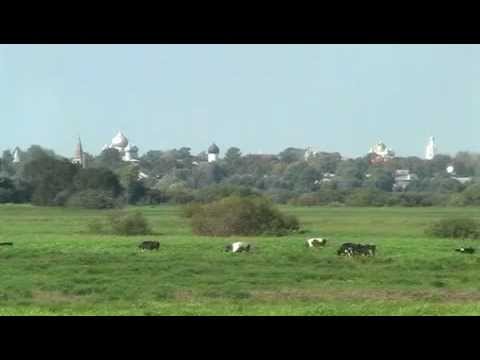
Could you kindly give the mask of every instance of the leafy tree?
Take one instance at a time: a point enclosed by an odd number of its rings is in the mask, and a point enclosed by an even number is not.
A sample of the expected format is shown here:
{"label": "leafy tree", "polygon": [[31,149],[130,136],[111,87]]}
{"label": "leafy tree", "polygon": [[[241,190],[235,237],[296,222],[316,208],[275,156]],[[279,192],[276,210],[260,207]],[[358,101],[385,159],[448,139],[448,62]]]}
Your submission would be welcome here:
{"label": "leafy tree", "polygon": [[370,187],[375,188],[382,191],[391,192],[395,180],[391,172],[383,167],[381,166],[375,166],[370,173],[370,177],[365,180],[364,184],[366,187]]}
{"label": "leafy tree", "polygon": [[113,148],[108,148],[103,150],[101,154],[94,160],[94,167],[102,167],[107,168],[111,170],[115,170],[116,169],[123,165],[122,157],[119,151]]}
{"label": "leafy tree", "polygon": [[358,180],[362,181],[368,168],[368,163],[361,159],[349,159],[341,162],[338,166],[336,174],[339,178],[346,180]]}
{"label": "leafy tree", "polygon": [[241,167],[242,155],[240,149],[236,147],[232,147],[227,150],[224,159],[226,171],[229,174],[234,174]]}
{"label": "leafy tree", "polygon": [[0,203],[5,203],[14,202],[15,198],[15,186],[12,180],[11,179],[2,177],[1,179],[0,177]]}
{"label": "leafy tree", "polygon": [[118,196],[122,193],[122,187],[118,176],[108,168],[84,168],[79,170],[73,179],[73,184],[76,191],[93,190],[97,190],[107,192],[114,198]]}
{"label": "leafy tree", "polygon": [[256,183],[257,183],[258,179],[256,176],[249,174],[242,175],[238,174],[230,177],[225,181],[229,184],[241,186],[246,186],[255,187]]}
{"label": "leafy tree", "polygon": [[463,198],[463,204],[468,205],[480,205],[480,183],[475,183],[470,185],[461,193]]}
{"label": "leafy tree", "polygon": [[308,160],[309,164],[319,171],[321,173],[336,173],[338,165],[341,161],[341,156],[338,152],[332,153],[321,152],[316,155]]}
{"label": "leafy tree", "polygon": [[36,205],[54,205],[55,196],[61,191],[72,187],[73,180],[79,168],[66,159],[59,160],[43,153],[38,155],[35,159],[27,163],[24,168],[23,175],[25,179],[31,183],[34,189],[32,197],[32,202]]}
{"label": "leafy tree", "polygon": [[290,147],[281,152],[280,154],[279,152],[279,157],[281,161],[287,163],[291,163],[299,161],[303,161],[305,153],[305,149],[302,149]]}
{"label": "leafy tree", "polygon": [[292,184],[293,189],[298,191],[305,192],[309,192],[314,190],[318,188],[318,184],[315,180],[319,180],[322,176],[320,172],[311,166],[305,161],[300,162],[291,163],[288,167],[284,179]]}
{"label": "leafy tree", "polygon": [[428,162],[428,164],[431,169],[431,176],[437,176],[443,174],[445,174],[447,166],[451,164],[452,163],[452,159],[450,156],[446,155],[438,154],[433,159]]}
{"label": "leafy tree", "polygon": [[192,182],[193,188],[197,189],[203,187],[211,185],[215,183],[219,183],[225,176],[225,170],[219,164],[215,163],[202,163],[197,166],[193,168],[192,172],[193,184]]}
{"label": "leafy tree", "polygon": [[0,160],[0,172],[8,176],[12,176],[15,172],[15,168],[13,162],[13,156],[10,150],[5,150],[3,153],[2,157]]}

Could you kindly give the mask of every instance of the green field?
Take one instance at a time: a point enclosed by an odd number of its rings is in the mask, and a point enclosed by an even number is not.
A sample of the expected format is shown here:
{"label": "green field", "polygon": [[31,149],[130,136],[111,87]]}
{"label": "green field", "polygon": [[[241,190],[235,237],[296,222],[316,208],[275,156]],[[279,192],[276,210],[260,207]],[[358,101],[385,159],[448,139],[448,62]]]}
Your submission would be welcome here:
{"label": "green field", "polygon": [[[101,211],[9,205],[0,206],[0,242],[13,241],[14,247],[0,246],[0,315],[480,315],[480,254],[468,255],[456,253],[453,249],[459,246],[477,246],[475,240],[432,239],[424,236],[424,230],[433,220],[454,215],[469,215],[480,218],[480,209],[430,208],[310,208],[282,207],[284,211],[298,216],[307,233],[283,237],[229,238],[212,238],[192,235],[187,219],[182,218],[178,207],[168,206],[140,208],[152,223],[156,234],[151,236],[129,237],[88,234],[85,226],[96,217],[107,215]],[[376,258],[345,258],[336,256],[337,246],[346,241],[377,244]],[[223,252],[224,245],[235,239],[245,239],[256,246],[255,252],[232,254]],[[304,247],[303,240],[314,235],[330,238],[326,247],[312,250]],[[158,239],[162,243],[158,252],[140,252],[136,246],[143,239]]]}

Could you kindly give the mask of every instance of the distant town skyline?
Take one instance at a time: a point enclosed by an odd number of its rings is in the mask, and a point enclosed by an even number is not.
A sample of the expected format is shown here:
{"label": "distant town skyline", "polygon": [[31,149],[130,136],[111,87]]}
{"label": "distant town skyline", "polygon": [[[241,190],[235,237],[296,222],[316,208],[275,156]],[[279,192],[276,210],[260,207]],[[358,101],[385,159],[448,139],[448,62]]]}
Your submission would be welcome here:
{"label": "distant town skyline", "polygon": [[380,139],[399,156],[424,156],[429,137],[435,136],[439,153],[454,155],[458,151],[480,152],[480,145],[476,136],[480,131],[480,104],[478,94],[480,90],[480,46],[476,45],[0,45],[0,117],[2,126],[0,149],[13,149],[17,146],[24,150],[34,144],[51,149],[63,156],[73,157],[78,137],[82,138],[83,150],[96,156],[118,131],[122,131],[132,143],[138,146],[140,155],[150,150],[165,150],[187,146],[195,154],[206,150],[214,141],[220,148],[222,158],[229,147],[239,147],[243,153],[278,153],[288,147],[306,148],[310,146],[319,151],[338,152],[347,157],[363,156]]}

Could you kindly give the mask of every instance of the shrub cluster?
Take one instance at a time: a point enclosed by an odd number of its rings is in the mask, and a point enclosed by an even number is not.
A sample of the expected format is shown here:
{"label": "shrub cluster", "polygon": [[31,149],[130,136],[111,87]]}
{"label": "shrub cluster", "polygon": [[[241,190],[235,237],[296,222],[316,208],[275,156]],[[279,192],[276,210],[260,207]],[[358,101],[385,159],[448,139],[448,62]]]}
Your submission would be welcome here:
{"label": "shrub cluster", "polygon": [[214,202],[204,205],[197,205],[190,207],[188,214],[191,218],[192,227],[194,233],[202,235],[219,236],[242,235],[247,236],[252,235],[269,234],[282,235],[294,230],[298,230],[300,226],[297,218],[293,216],[283,214],[266,198],[257,196],[249,197],[230,196]]}
{"label": "shrub cluster", "polygon": [[387,192],[375,189],[363,188],[358,188],[349,191],[341,190],[320,190],[316,192],[298,195],[290,200],[288,204],[299,206],[340,206],[344,205],[351,206],[391,206],[414,207],[439,206],[463,206],[471,203],[466,203],[463,199],[462,193],[458,194],[431,193],[425,192]]}
{"label": "shrub cluster", "polygon": [[[70,196],[69,196],[67,200],[63,200],[66,206],[71,207],[93,209],[110,209],[115,207],[118,204],[109,192],[98,190],[88,189],[83,191],[77,192]],[[62,197],[63,193],[58,193],[56,199]],[[61,202],[59,205],[63,205]],[[63,195],[66,196],[67,194]]]}
{"label": "shrub cluster", "polygon": [[431,225],[426,231],[427,235],[443,238],[451,238],[472,239],[476,239],[480,237],[480,224],[475,219],[467,218],[452,218],[448,219],[443,219],[436,222]]}
{"label": "shrub cluster", "polygon": [[152,229],[147,220],[141,212],[137,212],[131,213],[118,211],[111,214],[105,221],[95,220],[88,224],[88,231],[96,234],[111,233],[118,235],[123,235],[127,236],[134,235],[146,235],[152,233]]}

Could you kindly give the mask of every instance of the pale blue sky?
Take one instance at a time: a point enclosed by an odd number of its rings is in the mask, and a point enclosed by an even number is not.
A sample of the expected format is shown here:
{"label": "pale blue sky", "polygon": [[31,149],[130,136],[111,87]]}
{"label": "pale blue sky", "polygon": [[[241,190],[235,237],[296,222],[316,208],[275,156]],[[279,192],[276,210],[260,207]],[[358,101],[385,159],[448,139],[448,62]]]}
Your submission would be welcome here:
{"label": "pale blue sky", "polygon": [[311,145],[322,151],[338,151],[349,157],[364,155],[372,144],[381,139],[401,156],[413,155],[422,156],[429,135],[435,135],[440,152],[453,154],[461,150],[480,152],[480,68],[480,46],[476,45],[0,45],[0,150],[37,144],[50,148],[65,156],[72,156],[77,134],[81,135],[86,151],[95,154],[121,129],[131,142],[139,146],[141,155],[148,150],[161,150],[190,146],[194,154],[206,149],[212,141],[216,142],[224,153],[229,146],[237,146],[245,153],[253,152],[276,153],[289,146],[300,147]]}

